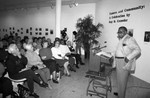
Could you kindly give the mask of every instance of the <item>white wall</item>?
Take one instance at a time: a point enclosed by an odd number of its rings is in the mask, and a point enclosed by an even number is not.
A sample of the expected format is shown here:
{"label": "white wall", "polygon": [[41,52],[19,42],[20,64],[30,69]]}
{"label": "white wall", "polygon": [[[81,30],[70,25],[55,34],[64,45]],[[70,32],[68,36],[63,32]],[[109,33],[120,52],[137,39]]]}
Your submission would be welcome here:
{"label": "white wall", "polygon": [[[100,0],[96,5],[96,22],[100,22],[104,24],[105,27],[103,31],[102,37],[99,39],[102,44],[106,39],[107,43],[107,48],[103,50],[106,51],[112,51],[114,50],[117,43],[118,43],[117,34],[118,27],[124,25],[122,26],[126,26],[129,29],[133,29],[133,35],[134,37],[137,41],[140,47],[141,47],[142,53],[141,57],[137,60],[137,66],[136,71],[134,75],[139,78],[150,83],[150,77],[149,79],[150,71],[150,54],[150,42],[148,43],[144,42],[144,32],[146,31],[150,31],[150,24],[149,19],[150,15],[149,11],[150,7],[150,3],[149,0]],[[122,13],[118,13],[113,15],[109,15],[110,12],[113,12],[122,10],[135,7],[141,6],[142,5],[146,6],[142,9],[139,9],[126,12],[124,10]],[[119,15],[121,14],[123,15],[130,14],[130,17],[118,18],[114,19],[110,19],[108,18],[115,15]],[[111,23],[108,22],[111,20],[117,20],[120,19],[128,19],[127,22]]]}
{"label": "white wall", "polygon": [[[20,35],[22,36],[25,35],[29,35],[31,34],[26,34],[26,29],[30,29],[31,26],[33,29],[32,31],[34,37],[35,35],[35,28],[42,28],[42,34],[41,36],[45,36],[45,28],[50,28],[48,29],[54,30],[54,34],[53,35],[51,34],[48,36],[45,37],[50,37],[52,40],[53,41],[55,37],[55,9],[56,8],[52,9],[49,7],[44,7],[42,8],[38,8],[40,9],[35,8],[31,8],[26,10],[15,10],[3,12],[0,12],[0,29],[8,29],[7,32],[8,33],[10,32],[9,27],[15,27],[15,31],[17,31],[17,29],[23,28],[24,30],[23,29],[24,34],[22,35],[20,33],[23,30],[20,30],[19,34]],[[88,15],[89,14],[93,14],[91,15],[95,16],[95,3],[90,3],[88,4],[80,4],[76,7],[74,7],[70,8],[68,5],[64,6],[62,6],[61,24],[61,29],[62,31],[65,27],[66,28],[68,29],[67,33],[70,39],[72,39],[72,31],[76,30],[75,25],[77,21],[78,18],[82,18]],[[2,36],[7,33],[6,32],[4,33],[1,31],[0,30],[0,35]],[[37,35],[39,36],[41,35]],[[32,37],[31,35],[30,37]]]}

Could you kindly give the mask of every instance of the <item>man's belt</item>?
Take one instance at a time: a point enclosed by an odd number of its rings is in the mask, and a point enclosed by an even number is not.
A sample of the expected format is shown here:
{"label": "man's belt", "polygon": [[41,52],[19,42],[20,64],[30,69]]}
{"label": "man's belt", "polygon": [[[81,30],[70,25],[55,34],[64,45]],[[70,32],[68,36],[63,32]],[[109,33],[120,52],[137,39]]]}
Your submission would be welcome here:
{"label": "man's belt", "polygon": [[124,57],[117,57],[117,56],[114,58],[120,59],[124,59]]}

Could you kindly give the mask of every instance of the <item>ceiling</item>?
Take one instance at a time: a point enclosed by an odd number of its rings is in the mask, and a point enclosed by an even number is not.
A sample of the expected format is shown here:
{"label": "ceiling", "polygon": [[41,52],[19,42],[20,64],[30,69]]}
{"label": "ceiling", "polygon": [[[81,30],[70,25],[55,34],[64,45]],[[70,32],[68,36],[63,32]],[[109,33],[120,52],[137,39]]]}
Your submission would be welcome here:
{"label": "ceiling", "polygon": [[[0,0],[0,10],[6,10],[20,8],[29,8],[40,7],[55,6],[56,2],[56,0]],[[97,2],[99,0],[62,0],[62,5],[69,5],[76,2],[76,3],[80,4],[93,3]]]}

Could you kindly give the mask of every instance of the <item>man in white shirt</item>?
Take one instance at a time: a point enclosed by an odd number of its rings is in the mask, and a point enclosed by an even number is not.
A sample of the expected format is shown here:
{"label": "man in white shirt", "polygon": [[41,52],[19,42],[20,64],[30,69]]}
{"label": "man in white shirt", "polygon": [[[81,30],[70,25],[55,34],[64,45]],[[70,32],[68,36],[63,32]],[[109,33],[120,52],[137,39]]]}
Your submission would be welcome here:
{"label": "man in white shirt", "polygon": [[125,98],[126,90],[127,83],[129,75],[132,73],[134,73],[136,64],[135,65],[136,60],[140,55],[141,54],[141,50],[139,46],[134,38],[129,36],[127,33],[127,28],[123,26],[122,26],[120,27],[119,28],[117,33],[118,35],[119,42],[118,44],[115,52],[114,55],[113,53],[114,57],[113,67],[116,67],[118,87],[118,97],[121,98]]}

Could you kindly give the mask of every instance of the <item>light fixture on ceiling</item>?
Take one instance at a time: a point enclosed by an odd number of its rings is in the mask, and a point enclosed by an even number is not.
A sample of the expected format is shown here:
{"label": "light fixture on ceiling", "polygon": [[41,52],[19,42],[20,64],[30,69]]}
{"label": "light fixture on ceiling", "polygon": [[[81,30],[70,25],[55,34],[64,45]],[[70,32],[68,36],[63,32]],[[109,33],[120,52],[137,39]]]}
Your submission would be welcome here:
{"label": "light fixture on ceiling", "polygon": [[74,0],[73,3],[69,4],[69,6],[70,8],[75,7],[77,7],[79,4],[75,1],[77,0]]}
{"label": "light fixture on ceiling", "polygon": [[50,5],[51,9],[54,9],[54,4],[52,2]]}

